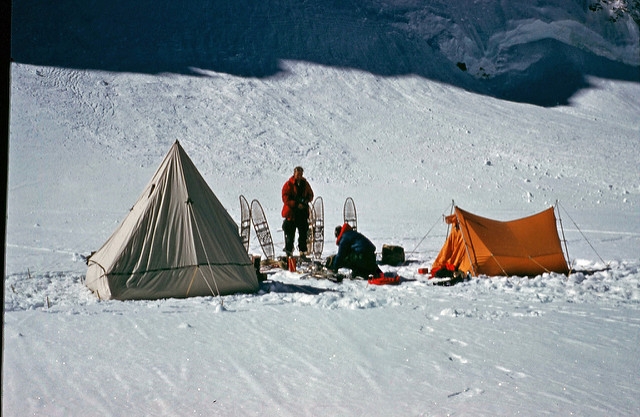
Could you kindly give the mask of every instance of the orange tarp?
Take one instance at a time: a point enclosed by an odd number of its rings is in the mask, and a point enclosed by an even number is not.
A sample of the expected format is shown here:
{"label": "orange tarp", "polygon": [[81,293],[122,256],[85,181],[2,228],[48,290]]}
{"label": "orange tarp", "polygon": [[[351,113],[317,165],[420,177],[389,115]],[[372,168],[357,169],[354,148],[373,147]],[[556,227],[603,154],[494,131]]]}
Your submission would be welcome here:
{"label": "orange tarp", "polygon": [[534,276],[546,272],[568,273],[568,268],[557,231],[556,220],[553,207],[532,216],[510,221],[498,221],[478,216],[456,207],[454,214],[446,218],[447,223],[452,224],[450,233],[432,267],[433,272],[449,263],[464,273],[469,272],[472,276],[485,275],[491,276],[504,275]]}

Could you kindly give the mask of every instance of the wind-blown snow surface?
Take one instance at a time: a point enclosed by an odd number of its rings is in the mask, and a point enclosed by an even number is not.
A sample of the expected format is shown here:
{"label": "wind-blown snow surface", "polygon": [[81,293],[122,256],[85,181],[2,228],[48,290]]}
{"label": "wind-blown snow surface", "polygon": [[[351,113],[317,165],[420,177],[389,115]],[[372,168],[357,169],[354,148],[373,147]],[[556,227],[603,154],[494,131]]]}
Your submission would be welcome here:
{"label": "wind-blown snow surface", "polygon": [[[36,415],[165,416],[186,415],[360,416],[365,415],[640,415],[640,156],[639,83],[591,76],[566,106],[544,107],[501,100],[416,75],[383,76],[367,71],[291,60],[279,62],[280,72],[269,78],[246,77],[200,68],[200,76],[83,70],[17,62],[13,64],[4,314],[3,413],[8,416]],[[131,302],[99,301],[82,283],[86,268],[82,257],[99,248],[122,220],[176,138],[180,142],[231,215],[239,221],[239,194],[263,202],[278,251],[283,241],[280,226],[280,188],[296,164],[303,166],[316,194],[324,198],[327,229],[341,222],[343,199],[352,195],[357,205],[360,229],[380,248],[384,243],[402,245],[412,263],[399,267],[381,266],[404,277],[399,286],[377,287],[358,280],[332,284],[283,271],[271,275],[258,294]],[[451,287],[434,286],[417,270],[431,265],[447,233],[440,217],[450,211],[451,201],[477,214],[504,220],[531,214],[558,202],[571,262],[578,269],[598,272],[561,276],[479,278]],[[549,30],[514,15],[510,33],[539,40]],[[637,62],[634,50],[621,41],[619,48],[602,47],[621,62]],[[604,40],[581,29],[584,44],[603,45]],[[325,255],[336,251],[330,236],[326,236]],[[261,252],[253,238],[250,252]]]}

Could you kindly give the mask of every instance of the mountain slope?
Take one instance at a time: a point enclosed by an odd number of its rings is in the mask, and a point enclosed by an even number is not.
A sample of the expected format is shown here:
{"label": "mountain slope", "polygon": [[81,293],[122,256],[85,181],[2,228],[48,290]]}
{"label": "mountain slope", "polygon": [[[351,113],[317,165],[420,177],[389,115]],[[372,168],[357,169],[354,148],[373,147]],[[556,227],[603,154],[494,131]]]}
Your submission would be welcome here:
{"label": "mountain slope", "polygon": [[597,1],[599,8],[579,0],[556,0],[544,3],[525,1],[497,2],[484,0],[419,2],[411,1],[319,1],[269,0],[264,2],[217,0],[194,0],[183,6],[170,1],[106,2],[99,1],[46,3],[26,0],[15,3],[13,21],[13,57],[16,62],[47,66],[129,72],[194,74],[206,70],[247,77],[267,77],[282,73],[284,60],[305,61],[327,66],[357,69],[383,76],[416,75],[496,97],[547,106],[567,104],[570,97],[586,85],[585,74],[614,79],[639,81],[638,23],[633,20],[635,10]]}

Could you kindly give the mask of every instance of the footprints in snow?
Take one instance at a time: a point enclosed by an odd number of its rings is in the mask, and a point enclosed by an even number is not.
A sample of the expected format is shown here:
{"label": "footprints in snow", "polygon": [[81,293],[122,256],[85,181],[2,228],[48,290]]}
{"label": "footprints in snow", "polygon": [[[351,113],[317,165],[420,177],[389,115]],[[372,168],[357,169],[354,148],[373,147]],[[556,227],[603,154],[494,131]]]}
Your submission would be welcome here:
{"label": "footprints in snow", "polygon": [[528,376],[524,373],[520,372],[515,372],[507,368],[500,366],[496,365],[495,368],[500,371],[506,373],[504,374],[512,379],[519,379],[527,377]]}
{"label": "footprints in snow", "polygon": [[[469,362],[467,359],[460,355],[458,355],[454,353],[450,353],[448,359],[451,361],[455,361],[453,360],[460,362],[461,364],[465,364]],[[465,342],[455,339],[450,338],[446,340],[448,342],[455,345],[463,347],[465,347],[469,345]]]}
{"label": "footprints in snow", "polygon": [[[514,371],[505,367],[499,365],[495,365],[495,367],[498,371],[502,372],[507,376],[512,379],[519,379],[527,377],[526,373]],[[448,359],[453,362],[455,361],[464,364],[471,362],[462,355],[454,353],[449,353]],[[451,344],[462,348],[466,348],[469,344],[465,342],[457,339],[449,338],[445,340]]]}
{"label": "footprints in snow", "polygon": [[[494,367],[497,372],[495,378],[497,382],[497,386],[502,386],[505,382],[505,377],[513,380],[525,378],[527,377],[526,373],[514,371],[506,367],[499,365],[494,365]],[[448,399],[460,398],[461,399],[467,399],[478,395],[482,395],[485,391],[484,389],[478,388],[467,387],[461,390],[449,393],[447,396]],[[452,362],[456,362],[463,365],[469,363],[470,361],[462,355],[454,353],[449,353],[448,360]],[[448,338],[447,342],[459,348],[466,348],[469,344],[458,339]]]}

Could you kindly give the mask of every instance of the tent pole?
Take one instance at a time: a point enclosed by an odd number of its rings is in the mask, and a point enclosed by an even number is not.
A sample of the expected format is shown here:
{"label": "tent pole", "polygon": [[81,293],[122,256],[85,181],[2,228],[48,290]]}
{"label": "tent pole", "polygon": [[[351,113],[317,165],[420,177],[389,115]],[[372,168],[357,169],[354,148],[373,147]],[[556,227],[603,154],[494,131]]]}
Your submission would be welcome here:
{"label": "tent pole", "polygon": [[[469,244],[461,227],[460,231],[465,245],[465,251],[469,260],[472,270],[472,274],[473,276],[477,276],[475,265],[471,256],[469,249]],[[456,219],[459,226],[460,222],[456,212]],[[466,221],[465,223],[465,228],[466,226]]]}
{"label": "tent pole", "polygon": [[[450,210],[450,214],[448,215],[452,215],[454,213],[455,207],[455,201],[452,199]],[[447,236],[449,233],[449,224],[447,224]]]}
{"label": "tent pole", "polygon": [[557,212],[558,220],[559,222],[562,235],[562,239],[564,246],[566,258],[567,263],[569,267],[569,274],[573,270],[573,266],[570,260],[567,244],[562,221],[559,208],[559,201],[557,200],[556,199],[555,210]]}
{"label": "tent pole", "polygon": [[602,263],[607,265],[608,268],[610,264],[611,263],[606,263],[599,254],[591,243],[587,238],[579,227],[573,219],[567,210],[563,208],[564,210],[567,215],[572,222],[573,224],[591,248],[598,257]]}

